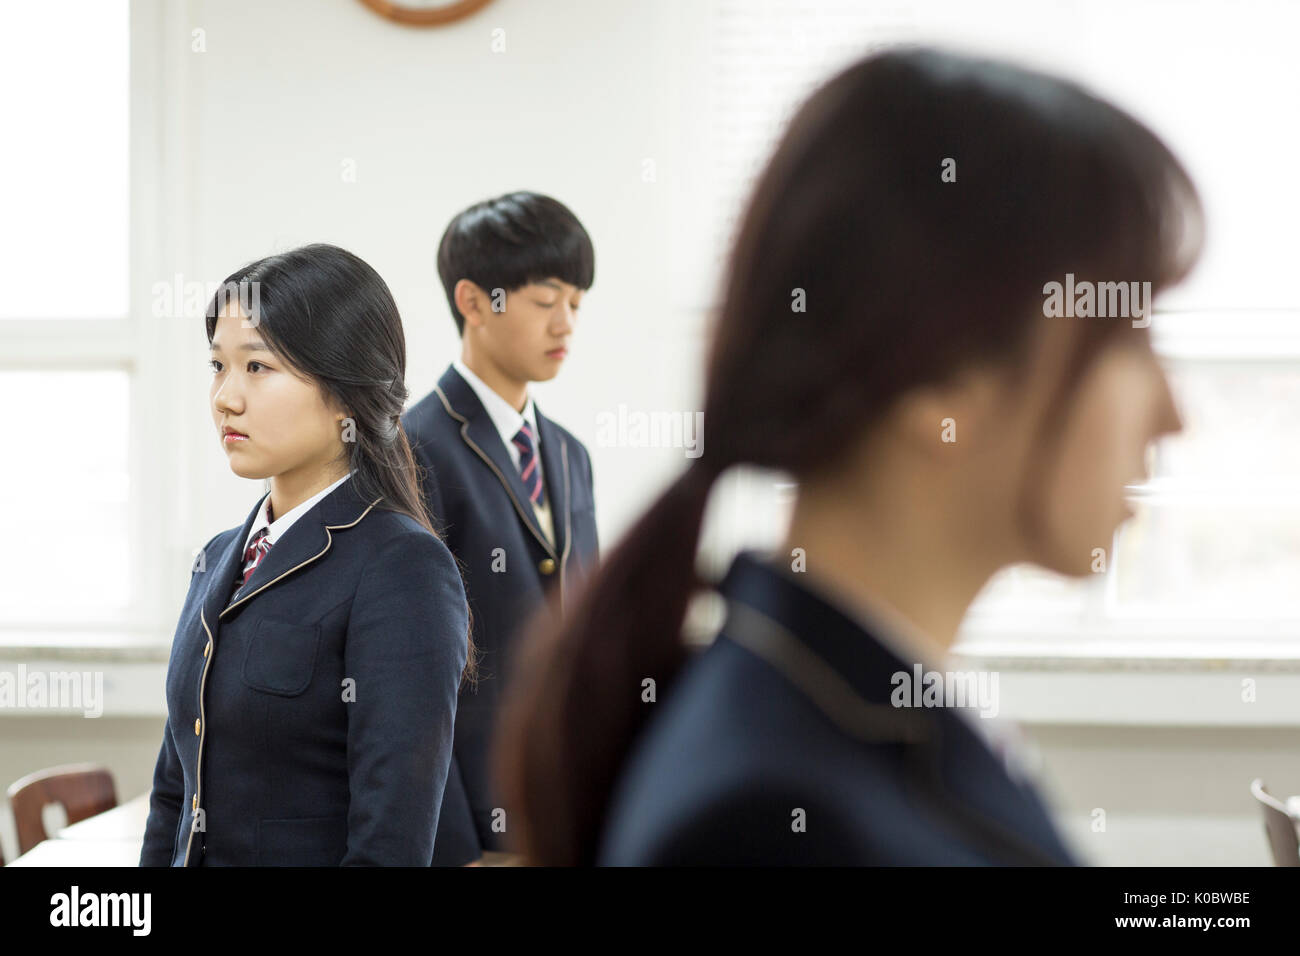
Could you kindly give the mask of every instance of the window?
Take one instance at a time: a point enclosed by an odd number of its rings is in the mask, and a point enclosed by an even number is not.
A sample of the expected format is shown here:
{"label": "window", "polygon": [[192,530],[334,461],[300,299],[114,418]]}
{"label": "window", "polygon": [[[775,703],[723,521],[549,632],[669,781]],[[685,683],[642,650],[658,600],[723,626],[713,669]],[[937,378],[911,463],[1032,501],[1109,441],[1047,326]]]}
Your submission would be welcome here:
{"label": "window", "polygon": [[121,319],[127,314],[129,77],[128,8],[126,0],[73,0],[54,4],[8,4],[0,14],[0,106],[0,119],[10,144],[0,154],[0,207],[5,210],[6,229],[0,231],[0,258],[13,278],[0,302],[0,319]]}
{"label": "window", "polygon": [[807,4],[761,0],[708,0],[704,29],[679,31],[677,102],[683,121],[674,196],[674,280],[680,307],[707,312],[716,300],[729,242],[744,199],[789,116],[816,84],[862,54],[900,42],[924,42],[1009,58],[1078,80],[1136,114],[1161,135],[1187,165],[1207,206],[1208,242],[1195,275],[1159,300],[1151,332],[1171,374],[1187,430],[1157,448],[1151,483],[1133,491],[1139,514],[1121,529],[1106,573],[1077,581],[1018,566],[999,575],[978,599],[962,633],[963,652],[1142,653],[1230,656],[1252,640],[1271,653],[1295,653],[1300,613],[1300,510],[1293,489],[1300,485],[1300,431],[1294,411],[1300,398],[1300,293],[1294,285],[1292,223],[1300,219],[1300,184],[1287,172],[1287,158],[1300,152],[1300,125],[1283,121],[1297,76],[1292,39],[1300,33],[1300,7],[1277,0],[1250,0],[1231,9],[1147,0],[1098,0],[1085,5],[1000,2],[973,5],[954,0],[862,4],[853,0]]}
{"label": "window", "polygon": [[0,500],[5,501],[5,548],[0,555],[0,634],[21,629],[127,625],[138,612],[142,581],[136,570],[140,540],[134,524],[133,453],[136,367],[129,301],[130,215],[130,12],[127,0],[70,0],[56,4],[7,4],[0,11],[0,121],[11,144],[0,152],[0,208],[5,209],[0,251],[8,280],[0,306],[0,407],[5,408],[5,468],[0,469]]}
{"label": "window", "polygon": [[112,410],[129,408],[129,375],[122,371],[0,371],[0,408],[39,410],[39,414],[9,414],[4,441],[28,467],[5,469],[1,481],[11,509],[6,519],[8,548],[0,549],[0,605],[10,614],[46,619],[49,614],[93,619],[103,612],[125,613],[134,583],[129,573],[128,458],[125,428],[109,419],[85,429],[86,409]]}

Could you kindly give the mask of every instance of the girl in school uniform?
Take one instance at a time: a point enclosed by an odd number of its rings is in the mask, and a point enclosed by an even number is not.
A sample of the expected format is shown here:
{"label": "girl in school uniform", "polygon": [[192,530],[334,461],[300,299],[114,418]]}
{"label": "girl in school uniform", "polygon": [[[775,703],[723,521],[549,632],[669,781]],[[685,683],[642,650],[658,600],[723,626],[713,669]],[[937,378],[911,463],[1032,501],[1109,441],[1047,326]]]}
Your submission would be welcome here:
{"label": "girl in school uniform", "polygon": [[154,778],[141,865],[429,865],[451,750],[458,687],[470,656],[467,603],[456,561],[430,527],[420,502],[412,455],[399,420],[405,397],[405,335],[387,284],[363,260],[335,246],[313,245],[251,263],[228,278],[207,309],[206,334],[211,348],[213,434],[239,477],[269,480],[269,489],[239,526],[212,537],[199,554],[175,635],[167,675],[168,716]]}
{"label": "girl in school uniform", "polygon": [[[1075,862],[1031,779],[1000,757],[979,715],[951,702],[944,659],[970,602],[996,570],[1019,561],[1082,577],[1126,515],[1125,484],[1142,478],[1148,444],[1181,425],[1143,315],[1062,318],[1044,302],[1059,284],[1151,282],[1156,292],[1183,277],[1200,251],[1200,206],[1194,187],[1168,148],[1135,119],[1068,82],[1003,64],[919,48],[865,58],[825,84],[797,113],[756,187],[738,233],[710,354],[704,400],[707,448],[636,523],[600,570],[577,610],[528,642],[502,722],[497,764],[519,850],[541,864],[1067,864]],[[786,541],[776,554],[741,553],[720,583],[699,581],[694,557],[710,488],[725,470],[746,463],[792,474],[799,488]],[[696,655],[681,637],[689,602],[706,585],[727,607],[720,634]],[[907,689],[918,675],[928,692]]]}

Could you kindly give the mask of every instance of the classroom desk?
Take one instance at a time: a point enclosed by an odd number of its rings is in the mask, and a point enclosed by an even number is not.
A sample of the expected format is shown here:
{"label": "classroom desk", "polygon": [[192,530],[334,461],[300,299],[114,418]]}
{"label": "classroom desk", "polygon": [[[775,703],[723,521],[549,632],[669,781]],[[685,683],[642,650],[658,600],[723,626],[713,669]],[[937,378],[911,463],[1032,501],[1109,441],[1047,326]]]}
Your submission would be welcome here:
{"label": "classroom desk", "polygon": [[146,793],[105,812],[58,830],[55,835],[56,839],[92,841],[137,839],[142,845],[149,811],[149,794]]}
{"label": "classroom desk", "polygon": [[149,808],[149,797],[146,793],[109,810],[58,830],[53,837],[42,842],[8,864],[9,866],[138,867]]}
{"label": "classroom desk", "polygon": [[138,867],[142,841],[133,839],[66,840],[54,838],[40,843],[27,852],[9,863],[9,867]]}

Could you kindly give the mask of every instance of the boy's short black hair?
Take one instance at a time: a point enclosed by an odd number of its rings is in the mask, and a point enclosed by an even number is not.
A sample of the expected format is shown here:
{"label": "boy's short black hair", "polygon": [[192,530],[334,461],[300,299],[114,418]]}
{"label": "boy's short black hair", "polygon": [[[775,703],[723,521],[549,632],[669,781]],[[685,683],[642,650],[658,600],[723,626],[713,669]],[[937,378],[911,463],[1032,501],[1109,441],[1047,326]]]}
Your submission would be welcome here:
{"label": "boy's short black hair", "polygon": [[521,190],[477,203],[454,217],[441,238],[436,264],[458,332],[463,336],[464,320],[454,301],[454,287],[461,278],[471,280],[490,295],[497,287],[507,292],[552,276],[586,291],[594,282],[594,251],[591,239],[579,220],[566,206],[551,197]]}

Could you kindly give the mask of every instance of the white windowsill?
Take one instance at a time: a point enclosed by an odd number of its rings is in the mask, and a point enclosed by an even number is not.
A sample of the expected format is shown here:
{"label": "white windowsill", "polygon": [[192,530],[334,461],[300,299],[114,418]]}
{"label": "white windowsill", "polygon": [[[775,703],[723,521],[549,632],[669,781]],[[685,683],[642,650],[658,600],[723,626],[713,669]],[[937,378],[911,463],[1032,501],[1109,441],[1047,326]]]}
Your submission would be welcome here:
{"label": "white windowsill", "polygon": [[[969,642],[954,649],[954,667],[998,672],[1000,716],[1028,725],[1083,725],[1125,727],[1300,727],[1300,648],[1258,638],[1234,642],[1228,655],[1222,642],[1210,647],[1195,641],[1158,640],[1138,635],[1125,639],[1064,639],[1043,634],[980,638],[978,645]],[[165,718],[164,684],[170,646],[154,636],[28,633],[0,635],[0,671],[22,664],[29,670],[103,672],[103,716]],[[65,710],[0,709],[0,718],[69,715]],[[1253,680],[1254,701],[1243,702],[1243,680]]]}
{"label": "white windowsill", "polygon": [[43,659],[111,662],[118,661],[167,661],[170,653],[170,636],[144,632],[115,632],[110,630],[48,631],[6,631],[0,628],[0,661]]}

